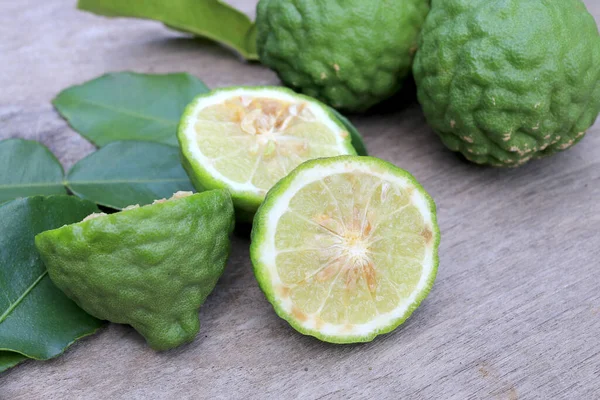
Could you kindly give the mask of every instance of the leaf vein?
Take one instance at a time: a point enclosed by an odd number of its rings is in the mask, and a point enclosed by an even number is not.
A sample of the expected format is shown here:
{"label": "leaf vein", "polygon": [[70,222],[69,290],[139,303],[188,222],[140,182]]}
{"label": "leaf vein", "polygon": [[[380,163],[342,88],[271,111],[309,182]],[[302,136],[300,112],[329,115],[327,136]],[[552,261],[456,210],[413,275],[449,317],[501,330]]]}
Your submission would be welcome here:
{"label": "leaf vein", "polygon": [[35,287],[47,274],[47,271],[44,271],[23,293],[19,298],[17,298],[15,302],[11,304],[8,308],[0,317],[0,325],[8,316]]}
{"label": "leaf vein", "polygon": [[0,189],[20,188],[21,187],[48,187],[61,186],[62,188],[63,184],[61,180],[56,182],[44,182],[30,183],[8,184],[0,184]]}
{"label": "leaf vein", "polygon": [[190,181],[187,179],[178,178],[174,179],[167,179],[157,180],[149,179],[127,180],[116,180],[94,181],[67,181],[67,185],[94,185],[117,184],[140,183],[150,183],[173,182],[180,182],[184,183]]}
{"label": "leaf vein", "polygon": [[156,121],[165,124],[172,125],[176,127],[178,123],[178,121],[159,118],[137,113],[137,112],[125,109],[122,109],[114,107],[83,98],[78,98],[77,100],[82,103],[95,106],[109,110],[114,112],[117,114],[123,114],[143,119]]}

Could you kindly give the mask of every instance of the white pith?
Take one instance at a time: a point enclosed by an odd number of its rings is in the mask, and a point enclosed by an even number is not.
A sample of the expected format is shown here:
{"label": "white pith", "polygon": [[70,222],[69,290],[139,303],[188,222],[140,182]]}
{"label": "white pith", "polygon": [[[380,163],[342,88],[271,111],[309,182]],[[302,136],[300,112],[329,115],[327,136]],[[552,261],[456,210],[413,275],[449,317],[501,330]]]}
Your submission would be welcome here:
{"label": "white pith", "polygon": [[[145,207],[157,204],[159,204],[174,200],[191,196],[194,193],[190,191],[177,191],[169,199],[163,198],[154,200],[151,204],[147,204],[141,207]],[[103,217],[109,215],[109,214],[102,212],[94,213],[90,214],[84,218],[81,222],[84,222],[89,220],[98,218]],[[123,208],[117,212],[122,212],[140,208],[140,204],[135,204],[133,205],[129,205]]]}
{"label": "white pith", "polygon": [[299,104],[304,104],[314,115],[318,121],[322,123],[335,135],[337,151],[340,156],[350,154],[347,139],[349,133],[334,121],[321,105],[301,97],[292,95],[283,91],[264,88],[241,88],[232,90],[224,90],[205,97],[200,97],[192,106],[191,112],[187,114],[187,118],[183,122],[182,131],[185,138],[184,153],[191,154],[191,158],[203,168],[209,176],[226,185],[231,192],[242,193],[250,193],[260,196],[264,196],[265,190],[256,187],[250,180],[242,183],[234,181],[223,174],[212,165],[211,159],[203,154],[197,140],[195,126],[198,121],[197,115],[204,108],[223,103],[229,99],[242,96],[250,99],[258,97],[269,98]]}
{"label": "white pith", "polygon": [[[269,278],[273,293],[279,293],[278,289],[286,286],[281,279],[278,272],[276,263],[277,251],[275,244],[275,235],[279,220],[286,212],[292,199],[301,188],[313,182],[322,180],[327,176],[343,173],[354,172],[366,173],[377,177],[386,182],[404,189],[415,188],[414,184],[407,178],[385,171],[367,163],[343,161],[324,165],[319,165],[301,171],[290,184],[274,201],[269,209],[264,231],[264,237],[257,252],[260,256],[258,264],[269,270],[263,276]],[[391,323],[405,316],[410,307],[427,288],[430,277],[434,272],[435,262],[435,241],[431,240],[425,247],[425,253],[422,263],[422,273],[417,285],[410,295],[398,304],[396,308],[389,312],[379,314],[367,323],[359,324],[333,324],[319,319],[317,313],[307,314],[304,321],[294,318],[292,314],[294,304],[290,297],[277,296],[274,300],[279,308],[293,319],[295,323],[305,330],[317,332],[321,335],[344,338],[355,337],[364,337],[389,327]],[[436,231],[428,200],[419,190],[412,190],[410,201],[421,213],[426,227],[432,232]]]}

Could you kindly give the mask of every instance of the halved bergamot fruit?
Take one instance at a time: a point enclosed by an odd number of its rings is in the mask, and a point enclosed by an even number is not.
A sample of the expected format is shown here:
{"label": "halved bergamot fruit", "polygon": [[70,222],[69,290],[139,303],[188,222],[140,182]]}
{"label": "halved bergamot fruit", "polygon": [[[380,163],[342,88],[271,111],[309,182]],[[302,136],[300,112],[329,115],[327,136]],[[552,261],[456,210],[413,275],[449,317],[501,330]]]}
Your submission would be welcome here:
{"label": "halved bergamot fruit", "polygon": [[88,313],[100,319],[129,324],[145,337],[150,346],[157,350],[166,350],[193,340],[199,329],[198,310],[215,286],[225,267],[230,249],[229,235],[234,226],[234,209],[229,193],[224,190],[214,190],[197,194],[178,192],[169,200],[163,199],[143,207],[131,206],[115,214],[94,213],[80,222],[38,234],[35,238],[35,244],[46,266],[51,280],[70,298]]}
{"label": "halved bergamot fruit", "polygon": [[252,234],[251,255],[255,274],[261,288],[279,316],[285,319],[298,331],[328,342],[339,343],[367,342],[378,335],[392,331],[409,317],[428,293],[437,274],[439,233],[433,200],[409,173],[385,161],[371,157],[343,156],[305,162],[271,189],[255,217]]}
{"label": "halved bergamot fruit", "polygon": [[340,155],[356,154],[348,130],[325,105],[311,98],[281,87],[236,87],[216,90],[199,96],[187,107],[179,126],[178,135],[183,157],[183,164],[197,190],[225,188],[230,191],[239,216],[243,219],[249,220],[263,200],[268,190],[278,181],[303,162],[310,159]]}

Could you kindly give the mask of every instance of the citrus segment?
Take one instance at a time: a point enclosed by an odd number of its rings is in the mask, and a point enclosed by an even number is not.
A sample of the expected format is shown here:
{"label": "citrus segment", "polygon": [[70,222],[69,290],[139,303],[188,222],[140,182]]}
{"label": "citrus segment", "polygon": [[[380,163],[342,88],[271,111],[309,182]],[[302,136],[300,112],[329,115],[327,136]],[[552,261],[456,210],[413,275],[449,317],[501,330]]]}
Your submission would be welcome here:
{"label": "citrus segment", "polygon": [[268,190],[278,181],[301,163],[309,159],[356,153],[352,147],[349,133],[329,109],[315,100],[283,88],[251,87],[242,87],[216,90],[198,97],[186,110],[181,122],[178,135],[186,169],[197,189],[228,188],[237,207],[251,213],[259,206]]}
{"label": "citrus segment", "polygon": [[428,293],[436,274],[439,237],[434,202],[410,174],[384,161],[369,157],[342,156],[305,162],[271,189],[256,216],[252,234],[251,257],[259,284],[279,315],[300,331],[326,341],[341,343],[368,341],[379,334],[389,332],[405,320]]}

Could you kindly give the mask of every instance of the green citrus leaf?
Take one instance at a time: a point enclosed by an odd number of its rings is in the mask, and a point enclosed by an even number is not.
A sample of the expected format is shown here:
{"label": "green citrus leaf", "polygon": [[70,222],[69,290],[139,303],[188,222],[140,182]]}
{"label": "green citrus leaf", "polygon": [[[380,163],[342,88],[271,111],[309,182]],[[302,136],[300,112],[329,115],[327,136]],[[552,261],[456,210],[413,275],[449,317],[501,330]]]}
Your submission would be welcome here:
{"label": "green citrus leaf", "polygon": [[0,203],[20,197],[26,197],[36,195],[66,194],[63,182],[63,170],[61,165],[54,155],[44,146],[38,142],[19,139],[7,139],[0,142]]}
{"label": "green citrus leaf", "polygon": [[78,196],[112,208],[120,209],[133,204],[143,205],[152,203],[154,199],[168,198],[176,191],[192,191],[193,188],[180,162],[178,148],[157,143],[137,141],[122,141],[112,143],[95,152],[78,162],[69,172],[67,178],[67,185],[72,192]]}
{"label": "green citrus leaf", "polygon": [[368,152],[362,136],[353,124],[344,116],[336,110],[332,108],[329,108],[332,112],[344,125],[348,130],[351,136],[351,142],[356,151],[359,156],[367,156]]}
{"label": "green citrus leaf", "polygon": [[254,25],[247,15],[220,0],[172,0],[168,1],[160,0],[79,0],[78,5],[79,9],[110,17],[130,17],[157,20],[176,30],[186,32],[218,42],[234,49],[247,59],[252,60],[258,59],[256,48]]}
{"label": "green citrus leaf", "polygon": [[23,361],[27,359],[27,357],[21,354],[13,352],[7,351],[0,351],[0,373],[8,369],[13,367]]}
{"label": "green citrus leaf", "polygon": [[147,140],[177,146],[176,132],[180,117],[188,103],[197,95],[209,91],[205,84],[189,74],[181,73],[161,75],[141,74],[129,72],[107,74],[78,86],[71,87],[60,93],[53,101],[54,106],[76,131],[98,146],[102,146],[114,141],[123,140]]}
{"label": "green citrus leaf", "polygon": [[[0,220],[3,228],[0,237],[0,314],[0,351],[17,352],[34,359],[48,359],[60,354],[74,341],[84,336],[92,334],[101,326],[102,322],[88,315],[62,293],[50,280],[34,244],[34,237],[38,233],[82,220],[86,216],[99,210],[93,203],[70,196],[37,196],[11,201],[0,206]],[[3,365],[9,365],[9,356],[5,354]],[[17,362],[12,356],[12,362]]]}

